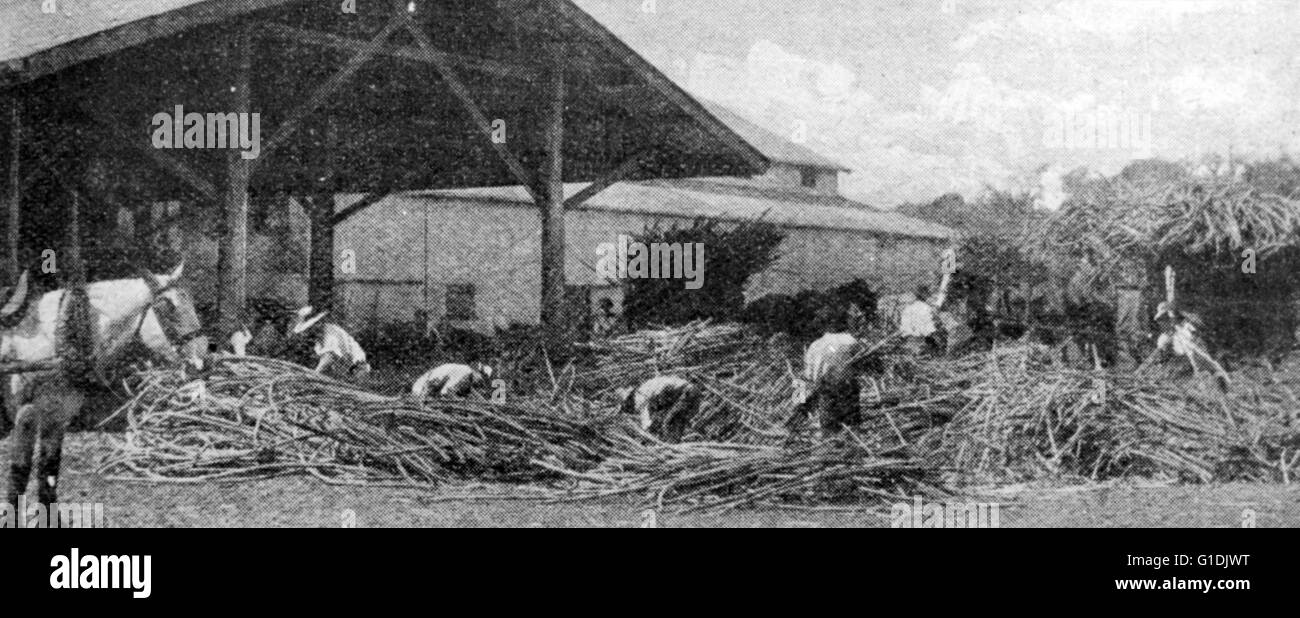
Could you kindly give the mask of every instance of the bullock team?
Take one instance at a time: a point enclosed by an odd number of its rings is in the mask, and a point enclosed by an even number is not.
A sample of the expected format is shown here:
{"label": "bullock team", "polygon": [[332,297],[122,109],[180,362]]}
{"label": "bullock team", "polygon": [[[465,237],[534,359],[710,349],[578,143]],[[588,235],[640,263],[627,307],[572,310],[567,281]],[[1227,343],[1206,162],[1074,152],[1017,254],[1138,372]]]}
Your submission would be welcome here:
{"label": "bullock team", "polygon": [[190,295],[178,284],[184,268],[179,267],[167,275],[144,272],[137,278],[92,283],[79,290],[57,290],[39,295],[29,294],[25,273],[0,312],[0,360],[31,368],[61,360],[60,367],[8,375],[4,391],[6,417],[13,420],[10,471],[6,501],[15,505],[35,471],[38,501],[45,504],[56,503],[63,437],[71,419],[79,413],[90,388],[114,384],[120,370],[148,354],[184,368],[186,372],[203,372],[208,361],[209,346]]}

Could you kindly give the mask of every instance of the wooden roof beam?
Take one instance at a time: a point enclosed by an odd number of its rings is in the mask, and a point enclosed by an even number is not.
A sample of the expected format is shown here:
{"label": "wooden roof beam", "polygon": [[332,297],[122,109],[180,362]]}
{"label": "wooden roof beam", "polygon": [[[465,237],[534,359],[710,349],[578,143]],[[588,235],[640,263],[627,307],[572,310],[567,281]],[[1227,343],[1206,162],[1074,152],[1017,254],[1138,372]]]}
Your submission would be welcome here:
{"label": "wooden roof beam", "polygon": [[361,67],[388,46],[388,42],[394,32],[405,23],[405,13],[399,13],[391,18],[376,36],[367,42],[363,41],[346,65],[313,91],[306,102],[291,111],[289,115],[280,125],[264,146],[255,167],[260,167],[265,159],[277,148],[282,145],[296,132],[302,121],[352,78]]}
{"label": "wooden roof beam", "polygon": [[468,88],[455,72],[451,62],[445,53],[434,48],[428,36],[409,14],[403,14],[408,30],[416,40],[422,53],[429,62],[435,66],[452,92],[457,97],[480,131],[492,146],[514,177],[525,189],[536,203],[541,203],[542,199],[533,174],[529,173],[516,156],[507,146],[493,139],[493,129],[490,121],[476,102]]}
{"label": "wooden roof beam", "polygon": [[134,147],[151,159],[160,167],[169,172],[185,183],[210,202],[215,202],[219,199],[218,192],[214,184],[182,161],[150,145],[136,142],[131,142]]}
{"label": "wooden roof beam", "polygon": [[386,191],[375,191],[364,195],[356,202],[346,207],[335,214],[331,220],[331,226],[338,226],[360,212],[385,199],[391,194]]}
{"label": "wooden roof beam", "polygon": [[[302,29],[281,24],[263,23],[260,27],[261,34],[272,39],[318,46],[343,51],[361,52],[368,46],[368,42],[326,32]],[[446,52],[439,52],[450,66],[503,77],[530,81],[537,78],[537,72],[529,68],[500,61]],[[389,58],[427,64],[431,64],[431,60],[423,50],[409,47],[402,47],[382,50],[379,55]]]}
{"label": "wooden roof beam", "polygon": [[202,197],[211,202],[216,202],[219,198],[216,185],[183,161],[171,154],[154,147],[151,143],[133,137],[126,137],[121,131],[121,127],[102,110],[90,110],[95,122],[106,127],[115,135],[119,136],[121,141],[153,161],[156,165],[182,181]]}
{"label": "wooden roof beam", "polygon": [[565,201],[565,209],[571,209],[577,208],[593,197],[614,184],[621,181],[641,167],[644,162],[651,157],[651,152],[643,151],[633,155],[621,163],[614,169],[594,181],[588,186],[576,193]]}

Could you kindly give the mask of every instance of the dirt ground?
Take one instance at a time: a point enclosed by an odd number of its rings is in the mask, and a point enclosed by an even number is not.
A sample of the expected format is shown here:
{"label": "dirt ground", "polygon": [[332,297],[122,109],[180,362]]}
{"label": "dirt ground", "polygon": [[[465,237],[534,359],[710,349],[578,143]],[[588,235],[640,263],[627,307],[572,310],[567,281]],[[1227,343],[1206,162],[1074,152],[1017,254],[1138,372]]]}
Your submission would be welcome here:
{"label": "dirt ground", "polygon": [[[153,484],[109,480],[92,471],[110,449],[111,434],[86,432],[70,435],[66,446],[60,498],[63,502],[96,502],[104,504],[108,527],[640,527],[649,516],[634,499],[573,503],[543,503],[525,488],[489,487],[449,487],[437,489],[335,487],[309,478],[291,477],[235,484]],[[1300,486],[1238,484],[1215,486],[1157,486],[1126,483],[1087,487],[1007,487],[973,499],[999,504],[1001,527],[1240,527],[1246,509],[1253,510],[1257,527],[1290,527],[1300,525]],[[770,508],[715,516],[655,514],[654,523],[661,527],[890,527],[887,511]],[[469,500],[458,497],[470,492],[500,496],[495,500]],[[5,439],[0,461],[8,462],[8,443]]]}

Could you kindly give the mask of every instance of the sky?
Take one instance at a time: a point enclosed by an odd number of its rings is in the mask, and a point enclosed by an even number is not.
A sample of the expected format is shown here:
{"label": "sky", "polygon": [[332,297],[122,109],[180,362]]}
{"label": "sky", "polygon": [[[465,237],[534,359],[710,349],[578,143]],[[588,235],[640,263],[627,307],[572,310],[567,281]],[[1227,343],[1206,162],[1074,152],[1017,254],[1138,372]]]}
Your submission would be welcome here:
{"label": "sky", "polygon": [[799,140],[855,170],[841,179],[844,194],[881,208],[931,200],[950,191],[973,197],[988,188],[1039,191],[1067,172],[1082,166],[1111,175],[1135,159],[1199,160],[1211,154],[1247,159],[1300,155],[1300,0],[574,0],[580,6],[694,95],[727,105],[769,129]]}

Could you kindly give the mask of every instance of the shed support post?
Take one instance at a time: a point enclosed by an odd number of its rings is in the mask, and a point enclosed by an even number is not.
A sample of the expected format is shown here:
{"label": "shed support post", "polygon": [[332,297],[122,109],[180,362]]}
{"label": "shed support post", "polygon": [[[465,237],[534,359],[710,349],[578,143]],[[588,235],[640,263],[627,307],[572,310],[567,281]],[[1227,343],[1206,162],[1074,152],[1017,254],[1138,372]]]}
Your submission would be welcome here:
{"label": "shed support post", "polygon": [[64,261],[67,266],[67,275],[64,279],[65,287],[77,288],[83,286],[86,281],[85,266],[82,251],[82,237],[80,221],[81,217],[81,205],[80,195],[74,192],[68,192],[69,203],[68,218],[66,225],[66,257]]}
{"label": "shed support post", "polygon": [[564,112],[565,94],[563,44],[555,41],[547,43],[549,66],[546,83],[545,138],[546,157],[542,173],[542,187],[540,205],[542,224],[541,247],[541,309],[540,320],[547,335],[553,338],[559,334],[564,322],[565,290],[565,200],[563,178]]}
{"label": "shed support post", "polygon": [[309,189],[310,193],[304,201],[304,207],[308,214],[310,222],[309,279],[308,293],[309,303],[317,311],[334,310],[335,265],[335,243],[337,176],[335,168],[337,164],[337,150],[340,146],[338,129],[333,118],[320,118],[318,129],[321,133],[322,153],[316,164],[313,175],[316,180]]}
{"label": "shed support post", "polygon": [[322,189],[305,198],[304,205],[310,220],[309,295],[309,304],[318,312],[333,309],[334,267],[334,192],[330,189]]}
{"label": "shed support post", "polygon": [[7,173],[7,188],[4,197],[4,228],[3,263],[5,282],[16,285],[20,269],[19,254],[19,244],[21,220],[21,205],[22,181],[20,171],[20,160],[22,129],[21,101],[15,91],[8,98],[8,121],[9,129],[8,150],[5,154]]}
{"label": "shed support post", "polygon": [[[247,222],[251,161],[244,159],[240,150],[231,149],[226,152],[226,173],[222,196],[223,223],[220,244],[219,320],[221,332],[230,332],[237,328],[246,306],[247,286]],[[231,112],[243,115],[249,113],[251,102],[250,84],[251,60],[251,25],[243,24],[231,47],[226,50],[232,77]]]}

